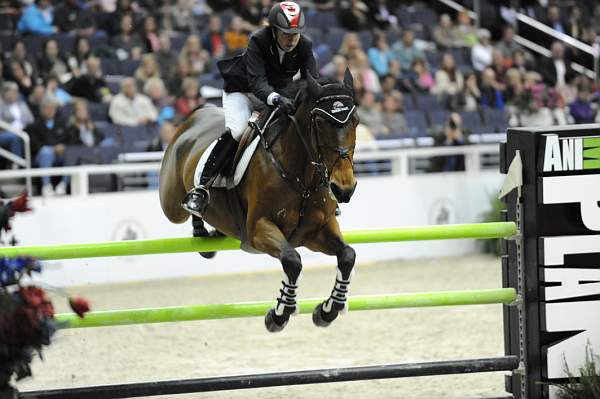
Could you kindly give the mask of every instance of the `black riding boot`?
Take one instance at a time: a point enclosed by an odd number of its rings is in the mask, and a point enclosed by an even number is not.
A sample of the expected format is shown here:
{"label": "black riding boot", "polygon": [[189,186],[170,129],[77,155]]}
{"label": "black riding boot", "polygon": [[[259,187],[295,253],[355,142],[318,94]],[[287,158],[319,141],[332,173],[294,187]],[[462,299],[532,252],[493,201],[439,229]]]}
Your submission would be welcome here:
{"label": "black riding boot", "polygon": [[232,137],[231,133],[228,129],[218,140],[207,160],[199,180],[199,185],[189,191],[182,202],[181,206],[193,215],[201,218],[210,200],[208,183],[212,180],[214,176],[221,172],[231,159],[231,154],[238,144],[236,140]]}

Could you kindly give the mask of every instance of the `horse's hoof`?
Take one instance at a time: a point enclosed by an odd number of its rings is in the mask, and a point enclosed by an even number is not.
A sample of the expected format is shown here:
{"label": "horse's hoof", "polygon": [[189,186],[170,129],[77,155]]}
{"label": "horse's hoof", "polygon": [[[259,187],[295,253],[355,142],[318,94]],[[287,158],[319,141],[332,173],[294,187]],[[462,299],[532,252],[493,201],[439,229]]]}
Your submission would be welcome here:
{"label": "horse's hoof", "polygon": [[203,258],[207,259],[211,259],[215,257],[217,253],[218,252],[212,251],[214,252],[199,252],[199,253]]}
{"label": "horse's hoof", "polygon": [[289,320],[289,316],[284,315],[280,316],[276,315],[274,309],[270,309],[265,317],[265,326],[268,331],[274,333],[279,332],[283,330],[287,324]]}
{"label": "horse's hoof", "polygon": [[333,322],[339,313],[333,310],[331,312],[327,313],[323,311],[323,302],[314,309],[312,316],[313,324],[318,327],[327,327]]}

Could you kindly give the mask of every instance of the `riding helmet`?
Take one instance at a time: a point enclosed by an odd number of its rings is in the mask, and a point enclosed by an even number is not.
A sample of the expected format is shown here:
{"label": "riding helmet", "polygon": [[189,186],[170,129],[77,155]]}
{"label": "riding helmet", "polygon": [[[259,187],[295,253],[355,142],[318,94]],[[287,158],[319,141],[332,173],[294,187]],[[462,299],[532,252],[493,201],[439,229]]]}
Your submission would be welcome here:
{"label": "riding helmet", "polygon": [[305,19],[303,11],[298,3],[291,1],[282,1],[284,2],[274,4],[269,13],[268,19],[269,25],[287,34],[303,33],[305,26]]}

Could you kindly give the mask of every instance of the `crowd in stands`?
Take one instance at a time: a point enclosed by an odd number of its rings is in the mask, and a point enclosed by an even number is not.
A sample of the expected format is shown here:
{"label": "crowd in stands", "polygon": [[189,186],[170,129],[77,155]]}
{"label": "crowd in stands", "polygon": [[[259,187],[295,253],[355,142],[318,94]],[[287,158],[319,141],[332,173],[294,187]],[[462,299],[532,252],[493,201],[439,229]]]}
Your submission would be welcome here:
{"label": "crowd in stands", "polygon": [[[197,107],[220,103],[221,82],[215,61],[244,51],[250,34],[264,23],[273,0],[0,0],[0,118],[15,128],[30,133],[35,166],[43,167],[80,162],[83,156],[69,156],[69,148],[94,149],[93,161],[111,162],[119,151],[160,151],[168,145],[177,124]],[[551,58],[539,58],[515,42],[513,25],[517,11],[530,15],[559,31],[598,48],[595,21],[600,20],[600,6],[591,1],[572,2],[566,7],[535,1],[502,0],[496,8],[499,22],[489,29],[477,29],[469,13],[435,9],[430,2],[391,0],[313,0],[306,6],[307,34],[312,40],[321,74],[342,78],[347,66],[353,73],[360,118],[359,139],[375,141],[432,137],[437,145],[459,145],[469,143],[468,136],[501,132],[509,126],[534,126],[598,121],[596,84],[590,79],[572,70],[569,53],[560,42],[549,43]],[[22,157],[23,143],[10,132],[0,132],[0,145]],[[46,195],[66,193],[69,181],[65,177],[57,182],[43,181],[42,191]],[[453,160],[439,164],[441,170],[461,169]]]}

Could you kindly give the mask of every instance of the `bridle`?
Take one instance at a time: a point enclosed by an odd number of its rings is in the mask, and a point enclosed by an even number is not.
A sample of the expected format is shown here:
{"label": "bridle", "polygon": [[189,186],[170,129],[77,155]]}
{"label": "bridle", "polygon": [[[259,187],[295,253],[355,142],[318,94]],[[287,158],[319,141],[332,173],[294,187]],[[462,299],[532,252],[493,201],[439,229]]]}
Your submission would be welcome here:
{"label": "bridle", "polygon": [[[315,168],[316,172],[319,176],[318,182],[312,185],[308,186],[298,177],[294,178],[289,175],[271,151],[272,144],[265,138],[264,134],[266,129],[256,127],[264,148],[281,178],[301,196],[305,200],[309,198],[311,194],[325,187],[329,187],[330,181],[330,171],[324,161],[322,150],[337,152],[338,155],[331,168],[332,172],[340,160],[349,160],[353,166],[352,156],[355,146],[349,147],[331,146],[320,143],[319,137],[316,126],[316,117],[321,116],[339,126],[345,125],[350,119],[356,110],[356,106],[354,102],[354,97],[348,94],[337,94],[328,96],[321,97],[316,100],[310,112],[310,129],[309,136],[312,140],[313,133],[316,139],[316,149],[314,149],[303,134],[298,121],[294,115],[287,115],[294,126],[294,129],[302,144],[310,160],[311,165]],[[331,102],[333,101],[343,101],[351,104],[344,119],[340,119],[330,112],[324,109],[321,105],[326,102]],[[267,126],[277,112],[275,109],[266,122],[264,126]],[[325,84],[323,87],[330,86]]]}

